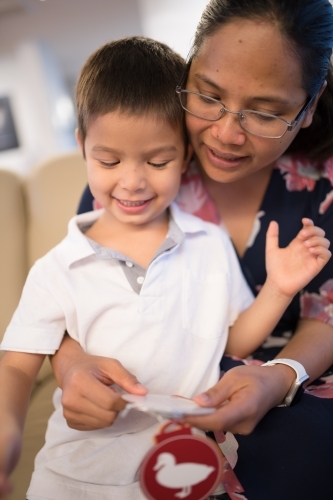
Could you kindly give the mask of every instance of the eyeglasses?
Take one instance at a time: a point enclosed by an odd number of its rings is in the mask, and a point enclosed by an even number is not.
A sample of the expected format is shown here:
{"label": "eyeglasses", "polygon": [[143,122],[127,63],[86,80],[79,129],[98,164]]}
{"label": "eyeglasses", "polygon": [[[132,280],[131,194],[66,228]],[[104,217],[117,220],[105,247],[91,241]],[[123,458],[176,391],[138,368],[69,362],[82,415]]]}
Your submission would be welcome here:
{"label": "eyeglasses", "polygon": [[175,90],[179,97],[182,108],[187,112],[199,118],[210,121],[218,121],[225,113],[229,113],[238,115],[239,124],[243,129],[252,134],[260,137],[267,138],[278,139],[284,136],[287,131],[292,131],[297,125],[306,112],[313,103],[315,96],[310,97],[299,112],[294,120],[290,122],[282,118],[271,114],[249,110],[231,111],[221,102],[215,99],[193,91],[183,89],[178,85]]}

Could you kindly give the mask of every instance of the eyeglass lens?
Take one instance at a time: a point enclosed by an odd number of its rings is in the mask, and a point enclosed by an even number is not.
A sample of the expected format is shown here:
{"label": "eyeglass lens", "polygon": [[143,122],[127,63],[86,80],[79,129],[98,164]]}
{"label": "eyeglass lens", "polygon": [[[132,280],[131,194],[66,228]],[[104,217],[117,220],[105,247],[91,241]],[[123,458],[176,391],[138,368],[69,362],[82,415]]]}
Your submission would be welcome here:
{"label": "eyeglass lens", "polygon": [[[262,137],[277,138],[282,137],[288,128],[288,124],[283,120],[277,117],[267,114],[248,110],[237,112],[231,112],[238,114],[240,126],[251,133]],[[223,104],[216,100],[204,95],[182,90],[180,96],[182,107],[189,112],[197,117],[212,121],[215,121],[221,118],[225,112],[230,112],[225,108]]]}

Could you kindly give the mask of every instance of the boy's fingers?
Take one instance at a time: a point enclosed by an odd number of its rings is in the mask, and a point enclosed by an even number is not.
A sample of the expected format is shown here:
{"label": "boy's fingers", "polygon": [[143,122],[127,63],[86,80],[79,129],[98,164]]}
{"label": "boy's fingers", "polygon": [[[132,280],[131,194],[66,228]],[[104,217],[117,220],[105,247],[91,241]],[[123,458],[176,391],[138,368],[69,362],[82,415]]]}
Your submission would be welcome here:
{"label": "boy's fingers", "polygon": [[313,247],[318,248],[328,249],[330,246],[330,241],[327,239],[323,237],[319,236],[314,236],[310,238],[309,238],[304,241],[304,245],[308,247],[309,248]]}
{"label": "boy's fingers", "polygon": [[325,236],[325,231],[322,229],[316,226],[311,226],[313,227],[308,227],[301,230],[300,233],[302,237],[308,239],[312,237],[317,237],[324,238]]}
{"label": "boy's fingers", "polygon": [[271,221],[268,228],[266,236],[266,251],[270,251],[276,249],[279,245],[279,240],[278,242],[279,236],[279,227],[277,222],[275,221]]}
{"label": "boy's fingers", "polygon": [[[128,392],[139,395],[143,395],[148,392],[146,388],[140,384],[136,377],[130,372],[116,359],[100,357],[96,357],[95,364],[90,372],[93,378],[102,382],[106,385],[116,384],[120,387]],[[80,385],[82,387],[81,382]]]}
{"label": "boy's fingers", "polygon": [[7,495],[11,493],[13,489],[12,485],[11,484],[6,478],[3,473],[1,474],[0,475],[0,500],[5,499]]}
{"label": "boy's fingers", "polygon": [[64,416],[70,428],[81,430],[88,430],[106,427],[112,425],[117,417],[118,412],[125,408],[126,403],[121,399],[121,394],[115,389],[114,384],[132,394],[143,395],[147,393],[147,389],[140,384],[135,376],[125,369],[119,361],[113,359],[103,358],[96,358],[93,365],[87,370],[82,370],[72,371],[69,376],[65,378],[63,382],[62,401]]}
{"label": "boy's fingers", "polygon": [[144,395],[148,392],[146,388],[140,383],[134,375],[124,368],[122,364],[116,360],[109,360],[113,362],[107,368],[106,373],[113,381],[117,385],[128,392],[139,395]]}
{"label": "boy's fingers", "polygon": [[302,218],[302,222],[303,226],[314,226],[314,221],[313,223],[312,219],[306,218]]}
{"label": "boy's fingers", "polygon": [[309,251],[315,256],[320,259],[322,259],[326,262],[325,263],[330,259],[332,254],[328,249],[324,248],[321,246],[317,247],[313,247],[309,248]]}

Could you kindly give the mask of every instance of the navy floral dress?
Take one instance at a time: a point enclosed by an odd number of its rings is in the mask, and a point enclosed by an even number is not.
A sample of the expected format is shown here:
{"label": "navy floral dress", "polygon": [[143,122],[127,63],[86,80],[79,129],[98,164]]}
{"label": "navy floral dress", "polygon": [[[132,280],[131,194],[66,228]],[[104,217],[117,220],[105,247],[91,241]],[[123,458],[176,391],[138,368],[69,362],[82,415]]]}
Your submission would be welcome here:
{"label": "navy floral dress", "polygon": [[[274,408],[266,415],[249,436],[236,436],[239,446],[235,472],[245,490],[247,500],[333,500],[333,369],[330,369],[307,388],[299,402],[290,408]],[[270,220],[276,220],[279,225],[279,241],[281,247],[287,246],[300,230],[302,217],[311,218],[316,225],[324,229],[333,247],[333,158],[321,164],[301,157],[282,156],[277,162],[261,206],[257,214],[244,256],[239,259],[244,274],[255,295],[266,280],[265,261],[265,237]],[[324,268],[292,301],[273,333],[255,353],[245,360],[225,356],[221,362],[221,370],[225,371],[238,364],[260,364],[275,357],[292,336],[299,318],[315,320],[333,325],[333,257]],[[177,202],[182,209],[203,219],[224,226],[214,204],[207,192],[194,161],[184,175]],[[88,188],[81,199],[79,213],[97,208]]]}

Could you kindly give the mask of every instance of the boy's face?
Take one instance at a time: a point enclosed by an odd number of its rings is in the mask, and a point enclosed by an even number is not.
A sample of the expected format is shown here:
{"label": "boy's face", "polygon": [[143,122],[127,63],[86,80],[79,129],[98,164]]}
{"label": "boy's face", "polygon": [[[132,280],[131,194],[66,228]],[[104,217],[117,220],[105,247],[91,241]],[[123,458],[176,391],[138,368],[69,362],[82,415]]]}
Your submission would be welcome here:
{"label": "boy's face", "polygon": [[[98,116],[89,126],[84,146],[87,168],[89,186],[95,199],[105,210],[105,215],[109,218],[125,224],[143,225],[161,218],[165,219],[166,210],[177,194],[180,186],[181,174],[185,171],[188,159],[184,157],[185,153],[184,139],[179,129],[157,118],[153,115],[137,116],[117,111]],[[79,144],[82,148],[82,141],[77,137]]]}

